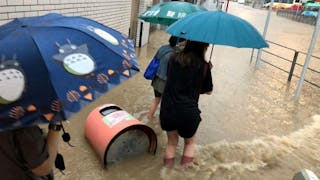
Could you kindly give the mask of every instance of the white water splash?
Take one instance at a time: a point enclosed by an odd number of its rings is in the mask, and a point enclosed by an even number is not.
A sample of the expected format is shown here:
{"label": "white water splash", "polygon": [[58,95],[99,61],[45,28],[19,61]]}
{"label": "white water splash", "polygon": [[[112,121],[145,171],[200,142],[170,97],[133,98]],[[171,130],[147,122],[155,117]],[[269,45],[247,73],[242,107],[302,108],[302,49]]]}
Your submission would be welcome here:
{"label": "white water splash", "polygon": [[[293,167],[297,164],[312,165],[319,163],[320,157],[317,150],[320,148],[320,115],[314,115],[312,123],[297,131],[285,136],[268,136],[250,141],[241,141],[230,143],[223,141],[197,148],[196,159],[199,165],[185,169],[178,166],[171,170],[164,168],[160,173],[161,179],[192,179],[197,177],[197,179],[260,179],[259,170],[270,171],[270,176],[272,176],[272,171],[278,168],[284,168],[289,167],[298,169],[302,167]],[[288,162],[287,157],[293,157],[295,163]],[[309,158],[304,158],[307,154]],[[277,177],[272,178],[277,180]]]}

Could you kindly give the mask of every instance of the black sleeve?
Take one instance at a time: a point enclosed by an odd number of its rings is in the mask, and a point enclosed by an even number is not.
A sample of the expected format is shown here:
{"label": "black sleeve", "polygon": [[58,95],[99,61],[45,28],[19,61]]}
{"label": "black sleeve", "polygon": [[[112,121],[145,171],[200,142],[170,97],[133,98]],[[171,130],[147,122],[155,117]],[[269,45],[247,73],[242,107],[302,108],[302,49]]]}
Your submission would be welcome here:
{"label": "black sleeve", "polygon": [[202,94],[212,91],[213,89],[212,77],[210,68],[208,64],[207,63],[207,67],[208,67],[204,76],[201,88],[200,94]]}
{"label": "black sleeve", "polygon": [[27,128],[23,128],[20,132],[16,134],[16,141],[17,145],[20,150],[21,155],[26,164],[30,169],[34,169],[40,165],[49,157],[46,140],[42,133],[41,129],[38,127],[29,127]]}

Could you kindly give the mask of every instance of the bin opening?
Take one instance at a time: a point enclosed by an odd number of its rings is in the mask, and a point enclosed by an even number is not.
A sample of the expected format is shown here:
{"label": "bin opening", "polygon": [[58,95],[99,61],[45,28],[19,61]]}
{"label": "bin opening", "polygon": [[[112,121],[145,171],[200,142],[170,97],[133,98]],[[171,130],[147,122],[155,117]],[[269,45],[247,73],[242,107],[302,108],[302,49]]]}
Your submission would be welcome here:
{"label": "bin opening", "polygon": [[139,155],[143,153],[148,153],[155,154],[157,146],[157,137],[154,131],[149,127],[138,120],[118,106],[113,104],[105,104],[93,110],[88,116],[86,121],[85,130],[85,136],[95,151],[99,156],[100,160],[102,160],[104,165],[111,164],[119,161],[129,157]]}
{"label": "bin opening", "polygon": [[108,164],[112,164],[127,158],[134,156],[140,155],[146,153],[150,153],[155,154],[157,146],[157,141],[155,133],[148,126],[140,125],[134,125],[123,130],[115,136],[109,144],[109,145],[106,149],[104,160],[104,164],[106,165]]}
{"label": "bin opening", "polygon": [[106,107],[102,109],[99,111],[101,115],[102,114],[104,116],[105,116],[116,111],[123,110],[119,107],[115,106],[110,106]]}

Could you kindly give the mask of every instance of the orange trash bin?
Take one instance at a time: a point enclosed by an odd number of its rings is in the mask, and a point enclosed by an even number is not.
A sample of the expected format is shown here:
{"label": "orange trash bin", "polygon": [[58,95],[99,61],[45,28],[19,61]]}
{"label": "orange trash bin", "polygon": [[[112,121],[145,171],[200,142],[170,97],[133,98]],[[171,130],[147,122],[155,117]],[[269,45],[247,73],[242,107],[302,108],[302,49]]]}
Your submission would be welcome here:
{"label": "orange trash bin", "polygon": [[128,157],[146,152],[150,153],[155,154],[157,147],[157,138],[155,133],[152,129],[135,118],[127,112],[123,110],[115,104],[105,104],[94,109],[88,116],[86,120],[85,129],[85,135],[87,139],[93,148],[105,165],[115,162]]}

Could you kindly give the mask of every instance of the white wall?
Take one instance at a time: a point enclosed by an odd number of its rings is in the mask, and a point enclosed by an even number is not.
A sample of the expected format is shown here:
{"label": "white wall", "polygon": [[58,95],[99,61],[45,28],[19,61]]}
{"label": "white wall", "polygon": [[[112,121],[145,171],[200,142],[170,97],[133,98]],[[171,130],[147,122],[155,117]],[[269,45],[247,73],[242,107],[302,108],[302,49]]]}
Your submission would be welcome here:
{"label": "white wall", "polygon": [[131,9],[131,1],[127,0],[0,0],[0,25],[5,23],[15,18],[32,16],[36,16],[46,14],[52,12],[59,13],[64,15],[73,16],[83,16],[92,19],[128,35],[130,25]]}
{"label": "white wall", "polygon": [[[150,23],[145,22],[141,20],[138,20],[137,33],[137,37],[136,46],[139,47],[140,40],[141,22],[143,23],[142,35],[141,40],[141,47],[146,44],[147,44],[149,39],[149,35]],[[152,0],[140,0],[139,14],[143,13],[147,8],[148,6],[152,6]]]}

